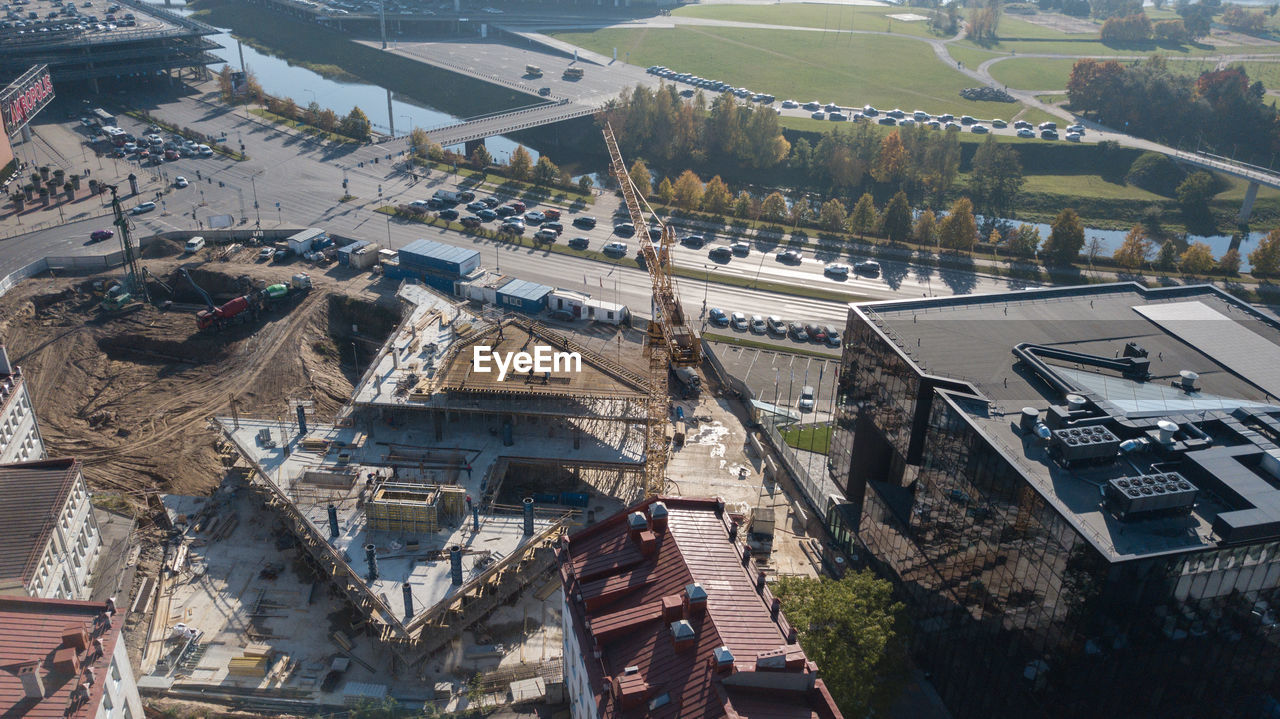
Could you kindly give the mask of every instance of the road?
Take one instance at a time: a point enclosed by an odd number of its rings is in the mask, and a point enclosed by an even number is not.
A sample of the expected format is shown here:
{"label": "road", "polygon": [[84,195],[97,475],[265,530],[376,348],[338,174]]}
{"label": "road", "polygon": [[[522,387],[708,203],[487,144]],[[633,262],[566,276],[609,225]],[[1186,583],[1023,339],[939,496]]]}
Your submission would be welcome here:
{"label": "road", "polygon": [[[210,215],[227,213],[248,220],[237,227],[322,226],[338,235],[370,239],[395,249],[421,237],[481,250],[483,264],[531,281],[588,292],[598,297],[625,304],[646,316],[651,293],[648,275],[639,269],[499,243],[416,223],[402,222],[374,212],[375,207],[429,197],[437,189],[456,187],[456,176],[438,172],[416,182],[386,160],[386,150],[377,146],[328,148],[193,96],[163,100],[149,110],[164,121],[210,134],[227,133],[229,144],[244,143],[251,160],[239,163],[223,158],[186,158],[157,167],[166,181],[183,174],[193,185],[165,193],[161,210],[134,218],[142,233],[171,230],[197,231]],[[718,277],[816,287],[847,292],[850,299],[884,299],[922,295],[1003,291],[1010,287],[1004,280],[885,261],[883,278],[854,278],[841,282],[823,276],[822,268],[836,256],[808,249],[801,265],[783,265],[764,253],[773,243],[756,240],[752,256],[717,265],[706,257],[706,249],[676,248],[674,262],[705,278],[679,278],[682,301],[692,316],[700,315],[703,305],[752,314],[782,314],[788,319],[842,325],[846,316],[845,303],[775,293],[715,282]],[[89,255],[115,248],[87,244],[88,233],[107,224],[98,218],[0,240],[0,276],[46,255]],[[584,233],[568,225],[573,215],[565,214],[566,237],[585,234],[597,249],[612,235],[611,219],[621,206],[616,196],[604,194],[586,212],[600,219],[598,229]],[[68,156],[85,136],[74,123],[49,120],[38,125],[35,131]],[[121,125],[138,135],[143,124],[122,116]],[[340,203],[344,176],[355,200]],[[146,193],[125,203],[129,206],[154,197]]]}

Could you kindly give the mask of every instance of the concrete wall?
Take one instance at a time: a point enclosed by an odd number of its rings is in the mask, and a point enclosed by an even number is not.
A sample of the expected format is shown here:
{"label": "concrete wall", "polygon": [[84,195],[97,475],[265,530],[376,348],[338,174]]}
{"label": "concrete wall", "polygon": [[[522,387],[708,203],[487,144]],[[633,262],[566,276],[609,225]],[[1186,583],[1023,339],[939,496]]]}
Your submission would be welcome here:
{"label": "concrete wall", "polygon": [[[106,677],[102,679],[104,686],[103,696],[96,713],[96,719],[140,719],[144,718],[143,707],[126,651],[124,637],[120,636],[116,643]],[[118,614],[115,621],[123,621]]]}
{"label": "concrete wall", "polygon": [[598,719],[595,697],[589,683],[583,649],[579,646],[573,623],[573,614],[569,605],[568,592],[562,592],[562,605],[561,610],[562,622],[564,678],[566,691],[569,699],[572,719]]}

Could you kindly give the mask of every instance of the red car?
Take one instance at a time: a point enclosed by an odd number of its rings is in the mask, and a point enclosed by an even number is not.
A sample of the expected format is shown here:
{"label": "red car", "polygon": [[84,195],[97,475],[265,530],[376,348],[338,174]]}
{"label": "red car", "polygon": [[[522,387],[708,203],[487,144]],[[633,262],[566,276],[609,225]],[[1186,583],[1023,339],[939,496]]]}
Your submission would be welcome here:
{"label": "red car", "polygon": [[548,209],[543,210],[543,214],[547,220],[556,221],[561,220],[561,211],[557,209],[548,208]]}
{"label": "red car", "polygon": [[94,242],[104,241],[112,238],[114,235],[113,230],[101,229],[91,233],[90,240]]}

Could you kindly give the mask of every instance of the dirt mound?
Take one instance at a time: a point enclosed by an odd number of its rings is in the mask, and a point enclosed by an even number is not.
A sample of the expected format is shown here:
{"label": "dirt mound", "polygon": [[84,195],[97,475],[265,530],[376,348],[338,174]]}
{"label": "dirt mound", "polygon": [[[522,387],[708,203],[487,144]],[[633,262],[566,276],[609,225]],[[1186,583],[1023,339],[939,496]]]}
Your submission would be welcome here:
{"label": "dirt mound", "polygon": [[141,251],[139,256],[143,259],[159,259],[173,257],[180,255],[184,250],[184,243],[174,240],[170,240],[162,238],[153,238]]}
{"label": "dirt mound", "polygon": [[[90,484],[136,496],[149,489],[198,494],[215,486],[225,472],[206,418],[228,413],[232,399],[243,415],[272,416],[288,413],[288,399],[311,399],[320,420],[335,412],[353,388],[333,349],[328,293],[318,288],[299,301],[267,311],[256,320],[218,333],[197,331],[190,307],[164,311],[148,306],[120,315],[104,315],[97,309],[102,296],[90,292],[94,282],[81,279],[29,279],[0,298],[0,330],[14,363],[23,368],[50,455],[82,458]],[[249,278],[233,273],[202,272],[197,279],[209,292],[236,292]],[[157,265],[152,271],[168,280],[171,274]]]}

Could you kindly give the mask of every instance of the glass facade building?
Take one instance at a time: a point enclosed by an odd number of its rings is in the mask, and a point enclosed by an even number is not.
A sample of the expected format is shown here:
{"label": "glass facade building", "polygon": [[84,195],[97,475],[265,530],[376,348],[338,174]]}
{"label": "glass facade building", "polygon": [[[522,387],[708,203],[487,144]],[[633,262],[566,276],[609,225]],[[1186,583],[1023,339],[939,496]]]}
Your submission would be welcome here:
{"label": "glass facade building", "polygon": [[[1099,490],[1071,493],[1095,471],[1129,471],[1126,466],[1070,472],[1043,458],[1036,435],[1016,432],[1017,409],[997,396],[1011,385],[997,376],[1013,363],[1008,349],[978,335],[967,350],[963,331],[952,325],[956,346],[931,356],[913,350],[939,338],[937,327],[922,330],[917,311],[951,312],[944,299],[854,307],[849,314],[831,464],[851,503],[839,516],[858,516],[857,529],[839,528],[880,573],[893,580],[912,614],[912,651],[957,719],[1013,717],[1278,717],[1275,697],[1280,686],[1280,592],[1280,536],[1259,536],[1229,544],[1214,539],[1198,518],[1228,500],[1205,497],[1195,515],[1122,522],[1107,512]],[[1049,290],[1027,298],[1028,314],[1070,310],[1050,303],[1093,302],[1090,293]],[[1121,302],[1152,301],[1143,291],[1126,287],[1088,290]],[[1016,400],[1041,394],[1041,403],[1060,400],[1032,377]],[[982,343],[990,344],[991,379],[967,379],[980,369]],[[955,298],[960,312],[981,312],[982,298]],[[1237,441],[1225,434],[1210,439],[1223,446]],[[969,366],[961,366],[969,348],[974,350]],[[951,377],[946,362],[959,357]],[[995,310],[1008,299],[990,298]],[[1105,397],[1089,397],[1106,408]]]}

